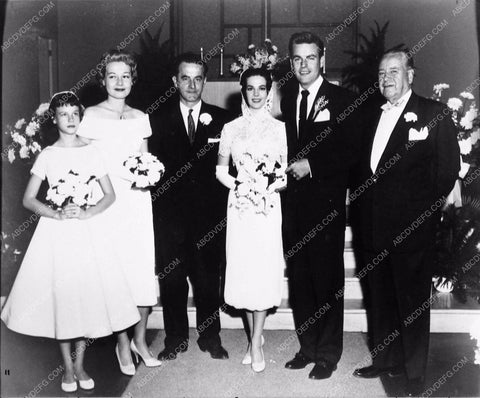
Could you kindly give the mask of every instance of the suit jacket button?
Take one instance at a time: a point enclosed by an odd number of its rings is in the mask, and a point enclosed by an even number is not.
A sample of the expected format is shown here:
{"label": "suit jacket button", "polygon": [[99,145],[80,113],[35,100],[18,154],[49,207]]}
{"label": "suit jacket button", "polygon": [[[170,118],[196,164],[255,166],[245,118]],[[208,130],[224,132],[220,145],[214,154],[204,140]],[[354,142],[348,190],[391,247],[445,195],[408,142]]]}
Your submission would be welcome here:
{"label": "suit jacket button", "polygon": [[373,175],[372,176],[372,180],[375,184],[377,182],[378,178],[379,177],[375,174]]}

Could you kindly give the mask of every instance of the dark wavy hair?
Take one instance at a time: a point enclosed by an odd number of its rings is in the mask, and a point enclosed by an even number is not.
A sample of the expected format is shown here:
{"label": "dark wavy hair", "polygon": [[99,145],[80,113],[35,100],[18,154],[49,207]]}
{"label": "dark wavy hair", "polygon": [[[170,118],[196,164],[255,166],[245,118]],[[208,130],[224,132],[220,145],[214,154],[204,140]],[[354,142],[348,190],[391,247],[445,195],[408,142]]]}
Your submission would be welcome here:
{"label": "dark wavy hair", "polygon": [[242,73],[240,78],[241,92],[246,101],[247,80],[249,77],[256,76],[260,76],[266,79],[267,91],[269,92],[272,86],[272,80],[271,73],[267,69],[262,67],[263,68],[251,68],[247,69]]}
{"label": "dark wavy hair", "polygon": [[171,76],[176,76],[179,71],[179,67],[182,62],[194,64],[197,64],[203,67],[203,75],[205,78],[208,72],[208,67],[207,63],[202,60],[200,56],[194,53],[190,52],[186,52],[181,54],[177,56],[173,64],[171,71]]}
{"label": "dark wavy hair", "polygon": [[293,50],[293,44],[316,44],[319,50],[319,57],[321,58],[324,53],[324,44],[318,35],[308,31],[301,32],[295,33],[290,37],[289,44],[289,53],[291,57]]}
{"label": "dark wavy hair", "polygon": [[114,62],[123,62],[131,68],[132,83],[134,84],[137,80],[138,76],[137,67],[137,63],[133,54],[120,50],[112,49],[102,55],[101,59],[99,64],[101,67],[97,76],[100,82],[105,78],[106,74],[106,67],[109,63]]}

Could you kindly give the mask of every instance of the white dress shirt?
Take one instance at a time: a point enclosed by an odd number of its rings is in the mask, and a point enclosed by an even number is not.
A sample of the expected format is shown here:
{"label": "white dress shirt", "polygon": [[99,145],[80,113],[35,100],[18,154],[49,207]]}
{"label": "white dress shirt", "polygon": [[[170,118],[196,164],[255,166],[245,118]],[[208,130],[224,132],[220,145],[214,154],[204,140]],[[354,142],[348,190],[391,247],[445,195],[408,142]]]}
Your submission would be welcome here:
{"label": "white dress shirt", "polygon": [[383,112],[382,112],[375,134],[371,154],[370,164],[372,172],[375,172],[395,126],[397,123],[400,116],[403,112],[406,105],[413,91],[409,90],[393,105],[386,104],[382,106]]}
{"label": "white dress shirt", "polygon": [[194,121],[195,127],[195,132],[197,129],[199,116],[202,103],[202,101],[199,101],[198,103],[191,108],[188,107],[181,102],[180,103],[180,109],[184,123],[187,134],[188,136],[188,120],[189,110],[191,109],[193,110],[192,115],[192,117]]}
{"label": "white dress shirt", "polygon": [[[307,119],[311,109],[313,105],[317,94],[324,79],[320,74],[319,77],[312,84],[307,90],[309,94],[307,98],[307,111],[306,115]],[[296,112],[297,132],[299,127],[300,108],[300,104],[302,96],[301,92],[305,89],[299,84],[299,90],[297,98],[296,108]]]}

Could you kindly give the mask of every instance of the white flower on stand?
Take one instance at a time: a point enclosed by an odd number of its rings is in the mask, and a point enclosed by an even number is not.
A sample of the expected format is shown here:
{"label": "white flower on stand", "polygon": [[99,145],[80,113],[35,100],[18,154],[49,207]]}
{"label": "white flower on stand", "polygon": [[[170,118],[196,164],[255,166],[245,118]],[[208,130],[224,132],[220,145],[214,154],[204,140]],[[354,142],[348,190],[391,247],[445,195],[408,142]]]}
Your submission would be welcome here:
{"label": "white flower on stand", "polygon": [[22,146],[19,151],[19,154],[20,158],[25,159],[29,157],[29,148],[26,146]]}
{"label": "white flower on stand", "polygon": [[14,163],[12,162],[16,159],[14,149],[9,149],[8,152],[8,159],[10,163]]}
{"label": "white flower on stand", "polygon": [[16,122],[16,123],[14,127],[18,130],[21,129],[26,122],[24,118],[20,119]]}
{"label": "white flower on stand", "polygon": [[463,104],[462,100],[456,97],[451,97],[447,102],[447,106],[454,111],[459,111]]}

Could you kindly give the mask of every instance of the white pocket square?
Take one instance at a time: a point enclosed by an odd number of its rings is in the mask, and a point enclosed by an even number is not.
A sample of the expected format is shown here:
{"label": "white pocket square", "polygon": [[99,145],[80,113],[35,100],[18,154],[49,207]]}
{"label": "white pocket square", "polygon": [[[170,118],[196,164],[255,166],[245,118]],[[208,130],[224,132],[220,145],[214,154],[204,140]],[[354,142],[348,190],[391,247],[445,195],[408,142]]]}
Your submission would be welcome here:
{"label": "white pocket square", "polygon": [[314,120],[314,122],[330,121],[330,113],[328,109],[324,109],[317,114]]}
{"label": "white pocket square", "polygon": [[216,143],[220,142],[220,138],[208,138],[208,143]]}
{"label": "white pocket square", "polygon": [[416,130],[417,129],[411,128],[409,130],[409,135],[408,140],[410,141],[414,141],[425,140],[428,136],[428,129],[426,126],[422,128],[421,127],[420,131]]}

